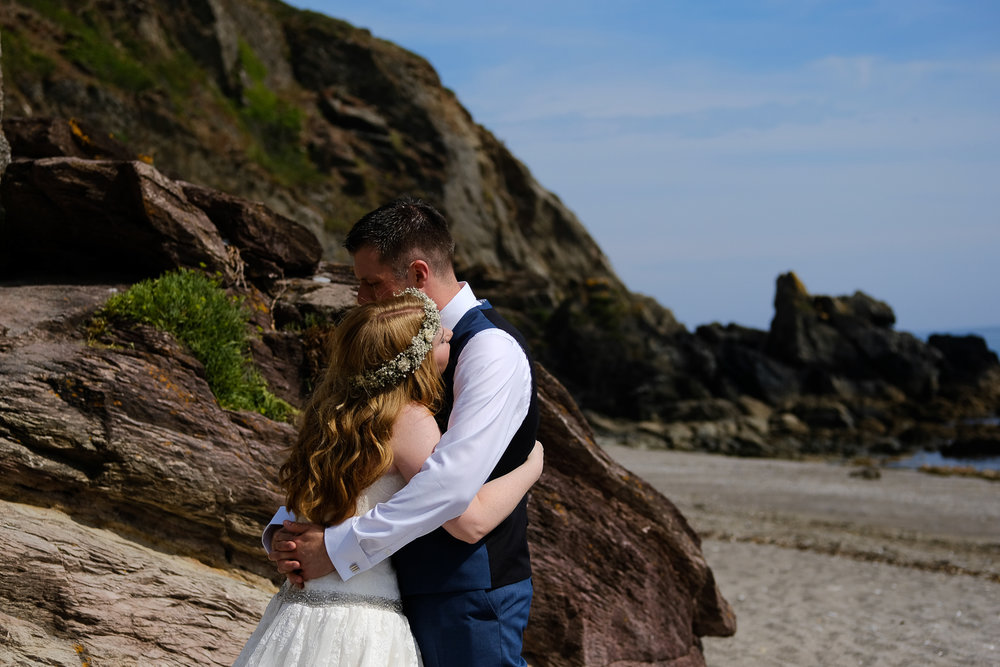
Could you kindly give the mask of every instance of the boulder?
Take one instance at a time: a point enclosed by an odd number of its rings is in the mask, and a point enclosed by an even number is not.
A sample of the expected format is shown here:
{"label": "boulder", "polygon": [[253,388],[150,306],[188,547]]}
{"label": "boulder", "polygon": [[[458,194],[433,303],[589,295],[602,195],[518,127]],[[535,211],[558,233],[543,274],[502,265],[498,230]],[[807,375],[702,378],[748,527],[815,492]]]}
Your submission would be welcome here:
{"label": "boulder", "polygon": [[262,612],[273,588],[268,580],[209,567],[195,559],[167,553],[106,528],[100,528],[58,509],[0,501],[0,547],[7,552],[29,552],[31,559],[9,559],[8,565],[0,569],[0,598],[5,602],[0,617],[5,639],[0,644],[0,664],[33,667],[52,665],[230,665]]}
{"label": "boulder", "polygon": [[0,339],[0,448],[1,497],[19,502],[65,509],[81,519],[115,528],[181,555],[194,556],[210,565],[269,574],[260,563],[259,525],[281,501],[273,480],[281,448],[291,444],[294,427],[250,413],[227,412],[219,407],[206,382],[202,365],[171,336],[142,325],[87,342],[87,320],[111,293],[109,286],[2,286],[0,322],[12,321],[7,315],[28,301],[47,304],[51,311],[36,310],[33,321],[13,319],[21,334]]}
{"label": "boulder", "polygon": [[238,248],[247,277],[255,282],[272,281],[278,278],[311,275],[317,267],[322,255],[322,248],[317,238],[311,231],[294,221],[273,211],[259,202],[252,202],[209,188],[189,183],[180,183],[186,198],[205,213],[219,231],[225,243]]}
{"label": "boulder", "polygon": [[[735,614],[720,593],[700,550],[700,539],[674,505],[646,483],[614,463],[595,443],[592,431],[564,388],[541,367],[536,366],[543,412],[539,438],[546,446],[546,472],[532,491],[529,528],[534,568],[535,599],[525,640],[526,654],[533,664],[557,665],[604,664],[704,665],[697,636],[727,636],[736,631]],[[601,633],[588,632],[588,627],[602,627]],[[598,633],[615,639],[598,640]],[[647,610],[638,614],[633,606]]]}
{"label": "boulder", "polygon": [[190,203],[179,185],[142,161],[99,161],[68,157],[58,157],[33,160],[17,159],[8,167],[0,192],[6,214],[0,234],[2,240],[3,274],[9,277],[20,274],[95,276],[119,275],[132,279],[152,277],[179,266],[202,266],[211,272],[230,273],[228,254],[219,232],[202,210]]}

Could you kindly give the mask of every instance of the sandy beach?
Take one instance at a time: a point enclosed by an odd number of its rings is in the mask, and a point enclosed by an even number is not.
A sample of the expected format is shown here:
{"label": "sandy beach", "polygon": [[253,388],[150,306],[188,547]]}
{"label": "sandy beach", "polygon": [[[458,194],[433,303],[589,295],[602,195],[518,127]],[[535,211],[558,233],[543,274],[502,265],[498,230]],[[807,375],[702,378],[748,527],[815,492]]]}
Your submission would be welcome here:
{"label": "sandy beach", "polygon": [[641,450],[606,444],[604,451],[673,500],[703,539],[703,551],[723,593],[738,615],[738,632],[733,638],[704,638],[705,656],[710,667],[863,665],[867,666],[1000,665],[1000,482],[972,478],[935,476],[911,470],[882,470],[880,479],[868,479],[850,474],[859,469],[835,463],[742,459],[697,453]]}

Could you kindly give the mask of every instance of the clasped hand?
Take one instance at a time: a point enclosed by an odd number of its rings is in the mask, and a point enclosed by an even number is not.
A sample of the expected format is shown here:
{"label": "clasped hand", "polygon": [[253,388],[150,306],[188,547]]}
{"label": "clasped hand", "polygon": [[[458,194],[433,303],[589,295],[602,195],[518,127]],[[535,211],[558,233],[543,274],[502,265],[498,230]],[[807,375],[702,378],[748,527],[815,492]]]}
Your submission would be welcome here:
{"label": "clasped hand", "polygon": [[290,583],[301,588],[306,580],[314,579],[334,571],[334,567],[327,553],[324,538],[324,526],[317,524],[287,521],[274,533],[271,543],[272,551],[267,555],[270,560],[275,562],[278,572],[284,574]]}

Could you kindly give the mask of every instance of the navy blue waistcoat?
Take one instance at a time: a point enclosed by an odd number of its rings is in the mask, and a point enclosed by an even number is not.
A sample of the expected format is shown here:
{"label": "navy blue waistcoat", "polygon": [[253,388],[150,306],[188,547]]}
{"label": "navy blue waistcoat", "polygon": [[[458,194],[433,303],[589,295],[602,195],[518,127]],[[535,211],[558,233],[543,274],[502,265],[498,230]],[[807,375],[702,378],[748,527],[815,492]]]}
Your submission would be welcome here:
{"label": "navy blue waistcoat", "polygon": [[[468,544],[450,535],[441,527],[401,548],[392,558],[402,595],[450,592],[494,588],[524,580],[531,576],[527,539],[527,500],[525,496],[508,518],[476,544]],[[475,334],[489,328],[499,328],[509,333],[523,349],[531,367],[531,358],[522,335],[486,302],[469,310],[456,325],[451,342],[449,363],[444,373],[446,389],[444,403],[436,418],[444,431],[453,405],[453,391],[455,366],[462,349]],[[492,480],[509,472],[524,462],[534,445],[539,419],[535,380],[532,368],[531,399],[528,413],[487,480]]]}

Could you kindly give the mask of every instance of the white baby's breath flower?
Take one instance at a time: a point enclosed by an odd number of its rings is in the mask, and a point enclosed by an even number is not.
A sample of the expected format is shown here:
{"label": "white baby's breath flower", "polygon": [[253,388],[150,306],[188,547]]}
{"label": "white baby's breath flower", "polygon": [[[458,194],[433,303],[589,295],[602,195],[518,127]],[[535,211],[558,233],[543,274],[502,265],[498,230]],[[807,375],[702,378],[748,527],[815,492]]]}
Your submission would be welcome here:
{"label": "white baby's breath flower", "polygon": [[411,340],[410,346],[395,357],[387,361],[380,366],[354,377],[351,382],[356,386],[372,392],[396,386],[410,373],[418,368],[433,347],[432,342],[441,327],[440,315],[434,302],[421,291],[414,288],[408,288],[400,294],[412,294],[419,297],[423,301],[424,318],[419,331]]}

